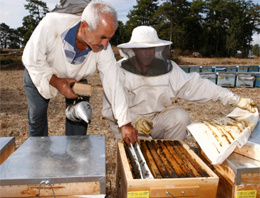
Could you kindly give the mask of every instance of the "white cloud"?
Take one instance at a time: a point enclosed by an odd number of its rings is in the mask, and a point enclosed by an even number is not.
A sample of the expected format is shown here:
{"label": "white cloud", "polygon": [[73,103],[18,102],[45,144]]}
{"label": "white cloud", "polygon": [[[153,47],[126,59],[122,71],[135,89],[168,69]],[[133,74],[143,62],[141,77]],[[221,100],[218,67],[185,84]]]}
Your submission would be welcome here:
{"label": "white cloud", "polygon": [[253,40],[252,45],[256,45],[256,44],[260,45],[260,34],[255,34],[252,36]]}

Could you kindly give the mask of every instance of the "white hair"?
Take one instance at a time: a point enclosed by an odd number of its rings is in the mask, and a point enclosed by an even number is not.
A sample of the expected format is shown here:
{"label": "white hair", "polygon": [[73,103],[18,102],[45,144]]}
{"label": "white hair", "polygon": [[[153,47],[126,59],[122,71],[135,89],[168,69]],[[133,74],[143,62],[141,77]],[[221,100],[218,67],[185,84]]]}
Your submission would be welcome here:
{"label": "white hair", "polygon": [[107,14],[112,16],[115,20],[115,24],[114,24],[117,28],[117,14],[114,8],[109,5],[108,4],[98,0],[94,0],[96,1],[91,1],[84,10],[81,17],[81,21],[86,21],[89,27],[89,31],[92,31],[97,29],[101,19],[102,19],[102,16]]}

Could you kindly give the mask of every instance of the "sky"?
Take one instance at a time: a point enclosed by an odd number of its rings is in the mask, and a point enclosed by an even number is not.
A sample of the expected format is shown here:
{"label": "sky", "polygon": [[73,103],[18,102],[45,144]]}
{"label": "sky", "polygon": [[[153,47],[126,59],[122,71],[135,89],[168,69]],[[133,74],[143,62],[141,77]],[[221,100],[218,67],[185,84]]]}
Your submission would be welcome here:
{"label": "sky", "polygon": [[[29,12],[24,8],[24,4],[27,4],[26,0],[0,0],[0,23],[4,23],[10,27],[11,28],[15,28],[15,29],[22,26],[22,21],[25,16],[29,15]],[[136,5],[136,0],[103,0],[103,1],[108,3],[113,6],[116,10],[118,15],[118,20],[122,21],[124,24],[128,19],[126,15],[128,14],[129,10],[132,10],[134,5]],[[47,3],[47,7],[51,10],[54,9],[55,5],[61,0],[42,0],[42,1]],[[260,34],[254,34],[253,37],[253,43],[251,44],[259,44],[260,46]],[[253,0],[253,3],[258,4],[260,4],[260,0]]]}

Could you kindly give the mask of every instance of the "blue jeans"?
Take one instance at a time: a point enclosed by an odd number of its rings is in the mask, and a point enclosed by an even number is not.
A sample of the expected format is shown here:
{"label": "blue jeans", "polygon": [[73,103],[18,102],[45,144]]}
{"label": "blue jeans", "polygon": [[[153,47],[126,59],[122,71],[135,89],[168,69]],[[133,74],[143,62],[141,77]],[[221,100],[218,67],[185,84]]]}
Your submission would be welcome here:
{"label": "blue jeans", "polygon": [[[48,123],[47,112],[49,100],[42,97],[33,83],[27,69],[24,70],[23,85],[27,97],[28,105],[28,110],[27,114],[28,118],[28,124],[29,136],[48,136]],[[86,135],[87,133],[87,129],[88,125],[85,121],[79,122],[75,122],[71,121],[66,118],[65,133],[67,135]],[[70,99],[66,99],[66,107],[72,104],[73,104],[74,100]],[[82,81],[87,83],[87,81],[86,80]]]}

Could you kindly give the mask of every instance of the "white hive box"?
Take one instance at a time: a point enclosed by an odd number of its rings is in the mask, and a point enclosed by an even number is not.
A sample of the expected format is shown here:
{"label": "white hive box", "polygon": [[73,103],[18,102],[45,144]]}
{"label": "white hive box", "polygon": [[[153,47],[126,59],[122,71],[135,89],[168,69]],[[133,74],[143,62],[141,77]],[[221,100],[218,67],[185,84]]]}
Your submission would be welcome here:
{"label": "white hive box", "polygon": [[249,73],[237,73],[236,80],[236,87],[254,87],[255,77],[255,75],[251,73],[247,72]]}

